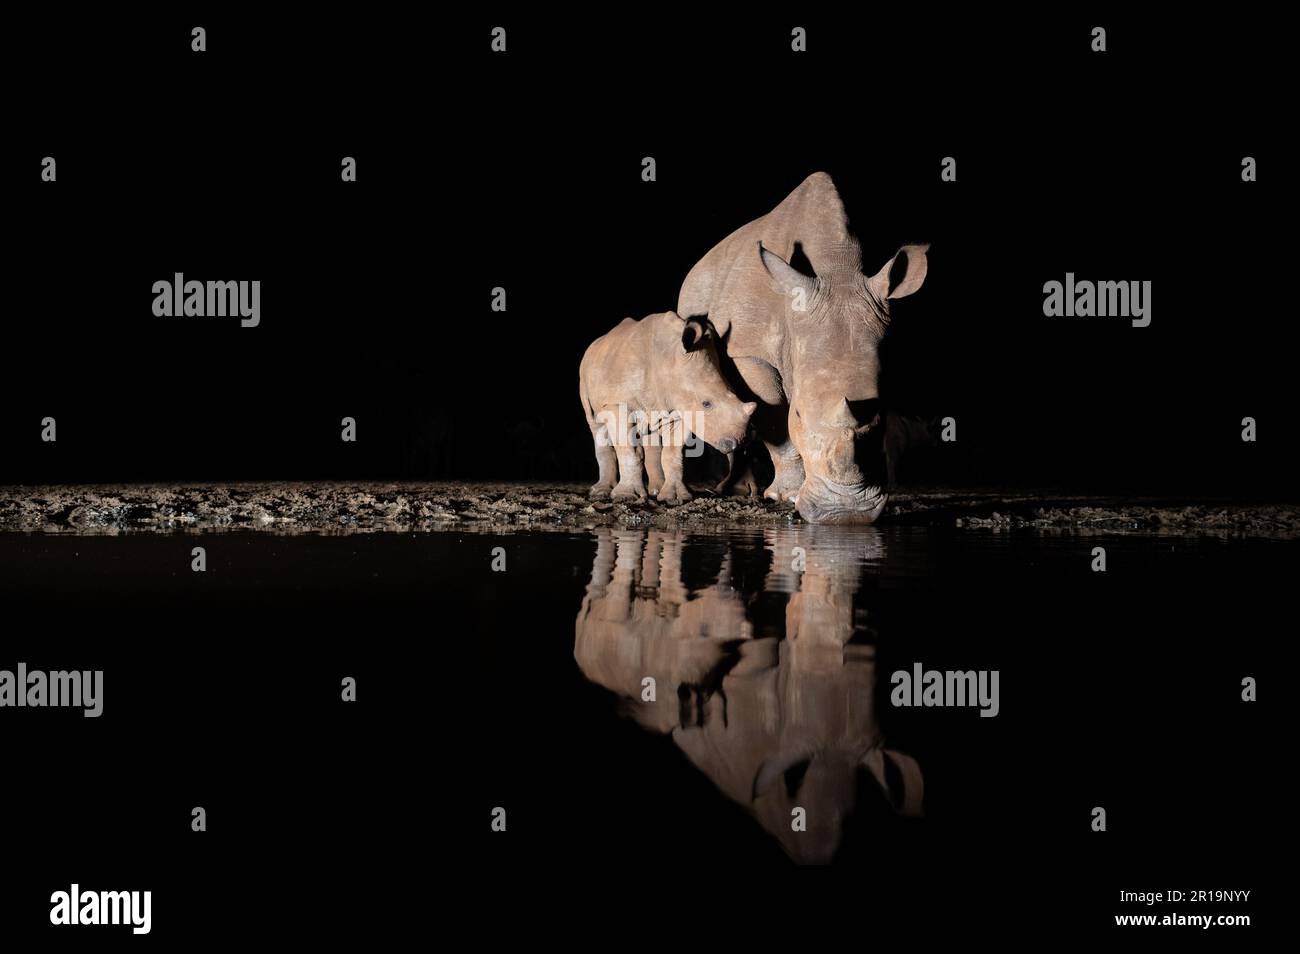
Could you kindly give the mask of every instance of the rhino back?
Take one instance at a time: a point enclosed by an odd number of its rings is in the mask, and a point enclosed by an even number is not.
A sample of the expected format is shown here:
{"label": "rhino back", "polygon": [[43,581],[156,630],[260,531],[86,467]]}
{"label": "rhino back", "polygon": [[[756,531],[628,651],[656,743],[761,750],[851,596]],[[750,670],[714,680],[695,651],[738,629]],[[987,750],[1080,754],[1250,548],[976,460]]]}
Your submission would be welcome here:
{"label": "rhino back", "polygon": [[785,304],[763,267],[757,250],[759,244],[790,262],[798,243],[816,270],[819,262],[842,256],[845,247],[856,247],[841,200],[830,176],[822,171],[809,176],[772,211],[733,232],[710,250],[690,271],[679,293],[678,313],[684,316],[708,314],[721,333],[727,334],[727,350],[729,355],[762,357],[775,363],[780,356],[772,351],[785,313]]}
{"label": "rhino back", "polygon": [[592,409],[598,412],[605,405],[624,403],[634,407],[654,400],[655,369],[651,366],[654,359],[653,336],[655,323],[662,316],[656,315],[637,321],[629,317],[589,346],[580,365],[580,382]]}

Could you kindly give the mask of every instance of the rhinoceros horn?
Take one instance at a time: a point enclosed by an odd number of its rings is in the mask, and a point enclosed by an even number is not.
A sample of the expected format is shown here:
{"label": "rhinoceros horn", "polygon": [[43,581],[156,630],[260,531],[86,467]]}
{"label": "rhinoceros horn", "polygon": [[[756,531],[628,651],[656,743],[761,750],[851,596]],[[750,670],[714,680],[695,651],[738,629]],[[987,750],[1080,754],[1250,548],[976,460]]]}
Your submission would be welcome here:
{"label": "rhinoceros horn", "polygon": [[843,397],[841,401],[829,419],[828,423],[853,429],[855,436],[860,437],[870,432],[879,422],[879,416],[878,412],[871,420],[864,423],[858,421],[853,412],[847,398]]}

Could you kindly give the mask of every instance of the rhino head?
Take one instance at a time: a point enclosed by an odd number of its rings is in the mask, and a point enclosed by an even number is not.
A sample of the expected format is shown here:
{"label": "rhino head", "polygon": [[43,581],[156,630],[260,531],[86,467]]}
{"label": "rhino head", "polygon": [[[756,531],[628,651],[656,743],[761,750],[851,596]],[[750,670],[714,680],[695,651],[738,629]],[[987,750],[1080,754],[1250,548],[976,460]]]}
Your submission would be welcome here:
{"label": "rhino head", "polygon": [[[721,370],[713,332],[710,326],[699,318],[683,319],[670,312],[675,322],[670,322],[670,339],[665,350],[670,357],[664,388],[668,403],[682,418],[686,430],[724,454],[733,452],[746,435],[751,417],[757,406],[756,402],[742,402],[730,388]],[[673,339],[680,327],[680,347]]]}
{"label": "rhino head", "polygon": [[789,404],[788,429],[790,441],[802,462],[805,477],[795,500],[798,513],[812,523],[873,523],[887,501],[874,460],[879,455],[879,345],[890,320],[890,301],[916,292],[926,278],[928,245],[904,245],[884,267],[869,277],[862,272],[860,247],[853,242],[818,250],[815,275],[806,275],[759,243],[758,250],[762,265],[778,291],[786,297],[782,376]]}

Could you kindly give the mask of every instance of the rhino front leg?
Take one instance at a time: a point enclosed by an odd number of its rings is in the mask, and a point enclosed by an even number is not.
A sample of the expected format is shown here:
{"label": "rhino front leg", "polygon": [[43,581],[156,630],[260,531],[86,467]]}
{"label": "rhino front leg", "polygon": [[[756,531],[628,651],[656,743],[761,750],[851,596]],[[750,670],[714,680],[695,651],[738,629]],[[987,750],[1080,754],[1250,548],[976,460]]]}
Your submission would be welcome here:
{"label": "rhino front leg", "polygon": [[663,481],[656,494],[658,501],[669,503],[684,503],[692,500],[692,494],[683,482],[683,457],[685,432],[681,421],[677,420],[668,425],[661,456],[663,476]]}
{"label": "rhino front leg", "polygon": [[714,486],[713,491],[716,494],[721,495],[727,492],[736,476],[736,465],[739,451],[733,451],[725,455],[727,462],[727,472],[719,482]]}
{"label": "rhino front leg", "polygon": [[[767,499],[786,501],[796,496],[804,481],[804,469],[799,453],[790,440],[788,428],[789,406],[784,399],[780,378],[775,368],[760,361],[748,358],[741,368],[741,362],[737,362],[748,385],[761,401],[752,423],[768,450],[774,466],[775,478],[762,495]],[[737,484],[747,483],[757,488],[751,470],[743,473]]]}
{"label": "rhino front leg", "polygon": [[593,499],[608,499],[615,485],[618,472],[617,455],[606,424],[600,421],[592,421],[591,426],[599,473],[598,481],[589,489],[589,496]]}
{"label": "rhino front leg", "polygon": [[[644,461],[647,478],[647,490],[650,495],[657,496],[664,482],[665,468],[661,462],[664,452],[657,438],[653,438],[644,448]],[[671,447],[667,451],[671,453]]]}
{"label": "rhino front leg", "polygon": [[805,479],[804,469],[800,455],[792,443],[788,439],[781,443],[764,442],[771,456],[775,471],[775,477],[772,483],[764,492],[763,498],[780,501],[788,501],[795,498]]}
{"label": "rhino front leg", "polygon": [[619,473],[619,479],[611,494],[612,499],[618,501],[646,501],[647,495],[643,478],[643,451],[634,425],[629,422],[624,425],[616,440],[616,451]]}
{"label": "rhino front leg", "polygon": [[753,471],[753,459],[751,455],[756,452],[757,444],[734,451],[727,455],[728,465],[728,474],[714,487],[714,493],[720,495],[728,494],[751,499],[759,495],[760,489]]}

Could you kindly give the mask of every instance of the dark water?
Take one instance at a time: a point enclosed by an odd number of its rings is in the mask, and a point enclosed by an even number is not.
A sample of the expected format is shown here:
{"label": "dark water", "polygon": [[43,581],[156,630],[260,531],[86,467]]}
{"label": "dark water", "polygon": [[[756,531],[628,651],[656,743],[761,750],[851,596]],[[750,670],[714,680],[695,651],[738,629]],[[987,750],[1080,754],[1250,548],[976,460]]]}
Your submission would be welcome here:
{"label": "dark water", "polygon": [[[478,626],[483,670],[496,689],[484,714],[483,796],[508,809],[509,835],[487,843],[517,862],[572,855],[611,865],[629,857],[746,867],[828,861],[870,867],[919,855],[924,870],[973,876],[1013,866],[1012,886],[1023,891],[1038,865],[1068,875],[1070,890],[1099,891],[1202,865],[1221,880],[1278,822],[1263,808],[1278,774],[1265,703],[1241,702],[1242,677],[1267,678],[1277,663],[1293,545],[1266,541],[1034,534],[995,535],[907,529],[802,528],[719,535],[606,531],[576,542],[587,560],[572,567],[557,544],[503,541],[527,561],[544,560],[551,570],[527,569],[528,593],[506,586]],[[889,704],[890,674],[920,663],[927,669],[1000,672],[1000,712],[986,719],[973,708],[900,708]],[[911,756],[924,779],[924,818],[911,817],[862,764],[864,754],[882,750]],[[1107,809],[1109,842],[1088,824],[1097,805]],[[790,831],[790,809],[807,808],[808,831]],[[657,681],[658,702],[640,701],[642,678]],[[1106,547],[1107,571],[1091,571],[1094,546]],[[796,547],[806,554],[803,573],[790,569]]]}
{"label": "dark water", "polygon": [[[558,863],[601,881],[637,873],[671,885],[827,861],[856,871],[840,886],[891,880],[946,903],[1059,910],[1086,927],[1119,912],[1118,891],[1177,887],[1254,889],[1280,830],[1279,784],[1290,772],[1274,726],[1284,689],[1295,544],[1269,540],[803,527],[710,533],[604,530],[575,534],[9,536],[0,541],[0,598],[5,608],[4,667],[105,669],[105,715],[96,721],[57,711],[9,710],[4,738],[9,762],[42,784],[14,795],[18,847],[51,846],[88,872],[129,862],[146,882],[240,865],[252,891],[311,895],[320,873],[347,856],[357,879],[357,916],[395,887],[384,873],[394,853],[416,851],[465,873],[547,873]],[[927,669],[998,671],[998,715],[981,718],[978,708],[892,706],[892,672]],[[197,855],[187,827],[190,805],[205,804],[216,825]],[[1242,677],[1259,678],[1261,702],[1241,702]],[[340,703],[340,678],[358,679],[358,702]],[[207,548],[208,571],[190,572],[191,547]],[[507,831],[490,831],[490,812],[505,807]],[[1106,833],[1089,829],[1096,806],[1107,811]],[[1095,546],[1106,548],[1107,571],[1091,571]],[[198,903],[174,897],[162,917]],[[806,831],[790,828],[794,810],[804,810]],[[654,678],[655,700],[642,701],[645,678]],[[277,868],[248,864],[270,850]]]}

